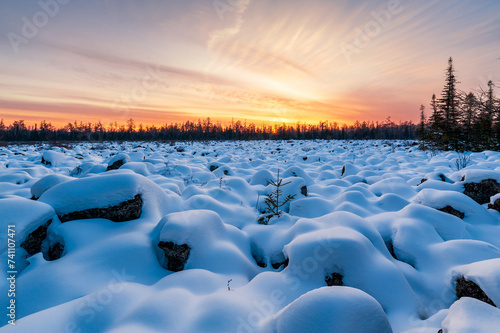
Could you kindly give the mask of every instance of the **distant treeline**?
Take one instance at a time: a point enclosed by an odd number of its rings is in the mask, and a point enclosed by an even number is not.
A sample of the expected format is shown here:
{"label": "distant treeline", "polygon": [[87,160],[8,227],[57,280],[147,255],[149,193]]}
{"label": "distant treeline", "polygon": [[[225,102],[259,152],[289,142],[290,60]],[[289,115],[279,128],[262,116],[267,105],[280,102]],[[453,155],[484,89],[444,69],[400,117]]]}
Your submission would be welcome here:
{"label": "distant treeline", "polygon": [[195,122],[172,123],[159,126],[149,126],[137,125],[133,119],[129,119],[124,126],[115,122],[106,127],[100,122],[94,123],[72,122],[61,128],[55,128],[51,123],[44,121],[33,126],[27,126],[23,120],[14,121],[11,125],[5,125],[2,119],[0,123],[0,141],[8,142],[43,141],[122,141],[189,140],[240,140],[323,139],[396,139],[411,140],[416,138],[417,125],[410,122],[393,123],[389,118],[382,123],[374,122],[361,122],[357,121],[352,125],[340,125],[335,122],[322,121],[315,125],[299,123],[255,126],[255,124],[238,121],[223,125],[219,122],[214,122],[209,118]]}
{"label": "distant treeline", "polygon": [[430,105],[432,114],[427,119],[424,104],[420,108],[420,121],[417,132],[419,139],[423,140],[429,146],[436,149],[466,151],[500,150],[500,100],[495,96],[494,83],[490,80],[486,87],[475,93],[458,91],[457,82],[452,57],[448,62],[445,84],[440,98],[436,98],[435,93],[432,97]]}

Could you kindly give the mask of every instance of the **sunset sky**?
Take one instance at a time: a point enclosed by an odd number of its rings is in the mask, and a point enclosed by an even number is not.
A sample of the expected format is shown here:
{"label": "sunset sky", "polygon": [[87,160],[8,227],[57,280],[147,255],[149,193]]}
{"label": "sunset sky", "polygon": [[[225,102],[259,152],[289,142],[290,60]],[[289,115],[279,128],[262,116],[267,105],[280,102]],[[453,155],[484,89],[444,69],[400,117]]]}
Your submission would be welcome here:
{"label": "sunset sky", "polygon": [[356,120],[418,120],[419,104],[428,105],[432,93],[440,94],[448,58],[454,58],[461,89],[468,91],[484,87],[490,78],[500,86],[500,1],[496,0],[412,0],[370,1],[350,0],[79,0],[0,0],[0,116],[7,124],[19,118],[31,123],[45,119],[59,126],[75,120],[125,123],[131,117],[144,124],[159,124],[210,117],[214,120],[228,121],[232,118],[258,124],[276,122],[315,122],[323,120],[351,123]]}

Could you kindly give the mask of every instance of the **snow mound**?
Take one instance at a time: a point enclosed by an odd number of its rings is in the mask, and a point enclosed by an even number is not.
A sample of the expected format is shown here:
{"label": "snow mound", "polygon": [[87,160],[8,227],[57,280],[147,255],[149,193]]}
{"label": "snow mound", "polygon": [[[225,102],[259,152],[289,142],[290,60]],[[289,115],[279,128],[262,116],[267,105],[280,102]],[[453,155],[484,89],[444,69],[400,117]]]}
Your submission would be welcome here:
{"label": "snow mound", "polygon": [[[377,237],[376,233],[371,234],[370,227],[359,225],[360,230],[364,231],[367,235],[346,227],[334,227],[330,229],[312,232],[299,236],[283,249],[289,260],[289,264],[286,270],[306,283],[319,287],[327,285],[328,279],[337,274],[342,275],[342,285],[360,289],[376,299],[383,307],[390,318],[395,321],[403,321],[408,320],[407,313],[419,313],[420,303],[404,276],[388,256],[387,251],[380,236],[372,242],[368,237]],[[393,291],[389,294],[387,290]]]}
{"label": "snow mound", "polygon": [[0,208],[1,216],[0,221],[1,225],[0,226],[4,232],[0,233],[0,253],[7,251],[7,229],[8,225],[15,225],[15,235],[18,247],[24,239],[25,240],[28,235],[44,224],[45,224],[55,217],[54,209],[50,206],[40,202],[19,198],[7,198],[3,199],[0,199]]}
{"label": "snow mound", "polygon": [[[4,232],[0,233],[0,260],[7,264],[8,259],[15,263],[15,270],[21,272],[29,265],[26,259],[42,251],[43,244],[47,236],[48,229],[56,217],[54,210],[49,205],[35,201],[19,198],[6,198],[0,200],[0,226]],[[7,270],[4,270],[0,275],[3,278]]]}
{"label": "snow mound", "polygon": [[494,259],[475,262],[467,265],[456,267],[453,271],[453,276],[455,280],[462,277],[477,284],[484,292],[496,305],[500,305],[500,290],[498,290],[498,284],[500,280],[500,258]]}
{"label": "snow mound", "polygon": [[200,268],[217,273],[225,273],[236,271],[250,279],[257,273],[257,267],[251,258],[250,244],[247,236],[238,229],[230,225],[225,225],[217,213],[207,210],[195,210],[170,214],[160,221],[155,229],[153,236],[153,246],[158,259],[162,267],[175,271]]}
{"label": "snow mound", "polygon": [[382,333],[392,333],[392,328],[380,304],[372,297],[360,290],[347,287],[322,287],[306,293],[290,304],[270,319],[264,326],[263,332],[283,333],[294,332],[300,333],[304,332],[369,333],[373,332]]}
{"label": "snow mound", "polygon": [[93,209],[103,209],[111,207],[115,207],[123,203],[135,199],[139,194],[142,204],[142,217],[158,217],[166,213],[178,204],[178,200],[176,195],[169,195],[156,184],[143,176],[132,173],[117,173],[78,179],[62,183],[53,187],[48,190],[40,197],[39,201],[48,204],[54,208],[58,216],[62,217],[77,212]]}
{"label": "snow mound", "polygon": [[41,163],[46,165],[48,166],[52,166],[56,167],[61,165],[66,159],[66,156],[62,153],[54,151],[49,150],[43,152],[42,155]]}
{"label": "snow mound", "polygon": [[122,153],[120,153],[115,156],[111,157],[107,162],[108,166],[107,167],[107,171],[112,170],[114,170],[118,169],[125,164],[131,161],[131,160],[128,154]]}
{"label": "snow mound", "polygon": [[32,185],[31,190],[31,194],[34,199],[37,199],[41,197],[41,195],[49,189],[57,185],[74,179],[73,178],[58,174],[52,174],[42,178]]}
{"label": "snow mound", "polygon": [[454,303],[450,308],[447,316],[442,323],[442,333],[470,333],[472,332],[485,333],[497,332],[500,325],[500,310],[476,299],[466,297]]}

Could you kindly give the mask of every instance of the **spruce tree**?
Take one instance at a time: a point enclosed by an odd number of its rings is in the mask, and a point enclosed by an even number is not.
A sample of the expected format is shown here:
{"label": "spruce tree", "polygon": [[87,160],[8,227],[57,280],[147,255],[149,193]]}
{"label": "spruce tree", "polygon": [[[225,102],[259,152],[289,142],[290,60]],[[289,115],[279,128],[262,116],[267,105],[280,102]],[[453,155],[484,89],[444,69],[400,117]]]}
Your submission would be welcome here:
{"label": "spruce tree", "polygon": [[493,106],[494,108],[494,122],[493,127],[494,133],[493,133],[495,145],[496,146],[495,150],[500,150],[500,99],[496,98],[495,97]]}
{"label": "spruce tree", "polygon": [[480,109],[478,118],[475,126],[475,130],[477,134],[477,139],[481,145],[483,149],[488,149],[492,148],[493,130],[493,125],[495,110],[494,85],[491,79],[488,83],[488,90],[485,92],[483,91],[480,98]]}
{"label": "spruce tree", "polygon": [[442,92],[441,97],[438,102],[438,107],[441,111],[444,117],[444,120],[442,125],[443,143],[446,147],[444,148],[450,148],[449,145],[454,149],[458,149],[459,140],[458,139],[459,129],[458,122],[460,114],[459,113],[459,106],[460,102],[456,86],[458,82],[455,75],[455,70],[453,64],[453,59],[450,57],[448,61],[448,67],[446,71],[446,76],[445,85]]}
{"label": "spruce tree", "polygon": [[478,109],[478,101],[476,97],[473,93],[468,93],[464,98],[462,106],[462,116],[461,121],[463,130],[462,132],[462,136],[465,142],[465,147],[467,150],[471,149],[473,144],[474,138],[474,125],[476,121]]}
{"label": "spruce tree", "polygon": [[417,131],[417,136],[420,140],[424,140],[426,136],[426,122],[425,107],[426,106],[422,105],[420,107],[420,122]]}
{"label": "spruce tree", "polygon": [[442,146],[443,142],[442,137],[443,137],[444,121],[444,117],[441,110],[438,107],[438,103],[435,94],[432,95],[431,104],[432,114],[429,120],[429,125],[431,132],[428,138],[437,146]]}

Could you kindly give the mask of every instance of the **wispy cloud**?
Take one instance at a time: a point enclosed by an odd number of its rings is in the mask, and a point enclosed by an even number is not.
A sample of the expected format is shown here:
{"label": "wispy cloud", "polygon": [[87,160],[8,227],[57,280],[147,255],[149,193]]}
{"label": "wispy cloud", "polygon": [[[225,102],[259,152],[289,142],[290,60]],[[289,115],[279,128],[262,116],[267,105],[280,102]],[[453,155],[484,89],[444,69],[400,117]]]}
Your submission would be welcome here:
{"label": "wispy cloud", "polygon": [[219,45],[238,35],[244,22],[243,15],[250,4],[251,0],[225,1],[217,0],[213,2],[214,8],[216,10],[219,17],[227,26],[222,29],[216,29],[210,33],[207,45],[209,49],[213,50],[218,48]]}

